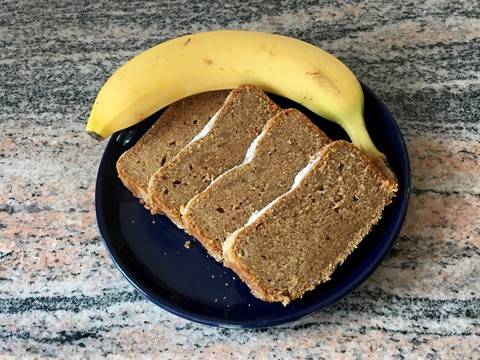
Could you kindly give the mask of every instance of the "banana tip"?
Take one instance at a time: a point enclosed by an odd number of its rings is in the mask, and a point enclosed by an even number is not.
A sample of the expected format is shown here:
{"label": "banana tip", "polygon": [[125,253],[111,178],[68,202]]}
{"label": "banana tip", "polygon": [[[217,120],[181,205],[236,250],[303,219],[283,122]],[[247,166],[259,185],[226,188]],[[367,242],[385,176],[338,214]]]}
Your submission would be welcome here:
{"label": "banana tip", "polygon": [[93,131],[86,130],[87,134],[89,135],[96,140],[99,141],[103,140],[104,138],[100,135]]}

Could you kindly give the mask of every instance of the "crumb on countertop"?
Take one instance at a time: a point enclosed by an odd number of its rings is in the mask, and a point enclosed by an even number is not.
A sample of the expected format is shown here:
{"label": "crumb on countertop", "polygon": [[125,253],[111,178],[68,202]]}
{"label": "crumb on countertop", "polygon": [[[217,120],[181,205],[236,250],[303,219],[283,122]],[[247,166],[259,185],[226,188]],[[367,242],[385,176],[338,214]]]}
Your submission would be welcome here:
{"label": "crumb on countertop", "polygon": [[184,247],[187,249],[190,249],[191,247],[191,241],[189,241],[191,240],[187,241],[184,243]]}

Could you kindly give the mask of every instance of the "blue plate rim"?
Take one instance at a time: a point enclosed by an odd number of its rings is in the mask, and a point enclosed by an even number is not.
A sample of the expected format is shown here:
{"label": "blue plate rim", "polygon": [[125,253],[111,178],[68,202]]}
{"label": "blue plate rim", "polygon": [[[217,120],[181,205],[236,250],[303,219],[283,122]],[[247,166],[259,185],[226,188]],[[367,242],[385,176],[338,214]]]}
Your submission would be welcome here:
{"label": "blue plate rim", "polygon": [[111,136],[102,156],[97,173],[95,195],[95,205],[97,224],[103,243],[115,265],[134,288],[150,301],[165,310],[184,319],[207,325],[231,328],[264,328],[277,326],[295,321],[308,316],[338,301],[366,281],[377,268],[390,250],[399,234],[405,218],[409,202],[411,190],[411,172],[408,152],[404,138],[396,121],[384,103],[365,83],[361,82],[362,86],[377,102],[387,115],[399,136],[398,140],[405,155],[401,162],[401,166],[404,174],[404,192],[396,196],[404,198],[400,205],[400,214],[393,225],[394,230],[390,232],[389,241],[384,241],[384,245],[381,251],[371,263],[356,275],[354,280],[338,292],[328,298],[293,313],[262,321],[255,320],[241,321],[222,321],[214,320],[209,316],[185,310],[180,310],[173,306],[163,299],[159,299],[148,290],[144,288],[129,274],[112,242],[109,238],[103,210],[99,200],[104,189],[101,176],[106,166],[106,150],[115,139],[115,134]]}

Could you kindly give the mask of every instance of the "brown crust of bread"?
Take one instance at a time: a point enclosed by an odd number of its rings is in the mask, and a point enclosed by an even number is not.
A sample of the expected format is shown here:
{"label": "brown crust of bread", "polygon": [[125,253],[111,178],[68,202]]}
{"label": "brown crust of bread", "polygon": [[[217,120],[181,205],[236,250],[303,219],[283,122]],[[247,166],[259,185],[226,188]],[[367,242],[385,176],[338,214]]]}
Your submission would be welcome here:
{"label": "brown crust of bread", "polygon": [[[287,295],[271,294],[268,288],[262,287],[259,283],[254,273],[240,261],[235,250],[237,244],[236,239],[240,233],[248,233],[253,231],[264,219],[272,214],[274,210],[270,208],[252,223],[237,230],[229,236],[223,246],[223,251],[224,265],[232,269],[249,287],[253,295],[267,302],[280,302],[284,305],[299,297],[294,297]],[[319,284],[328,280],[338,266],[342,264],[349,255],[359,244],[369,232],[371,228],[365,228],[362,232],[358,233],[356,239],[348,244],[346,251],[335,259],[336,266],[329,269],[323,273],[320,279],[317,283],[306,289],[304,293],[314,288]],[[383,179],[382,186],[394,193],[398,190],[398,184],[396,179],[388,176],[375,166],[374,162],[358,149],[354,148],[358,156],[362,157],[370,169],[378,176]],[[319,158],[326,162],[322,155],[326,153],[333,146],[341,146],[351,148],[351,144],[343,140],[339,140],[326,145],[319,153]],[[372,226],[380,220],[381,213],[370,222]],[[286,202],[285,194],[273,201],[280,202]],[[302,182],[310,175],[308,173]]]}
{"label": "brown crust of bread", "polygon": [[181,213],[165,199],[162,194],[150,190],[153,186],[153,176],[149,183],[149,190],[148,195],[149,199],[149,203],[152,204],[152,214],[163,214],[167,216],[179,229],[184,229]]}
{"label": "brown crust of bread", "polygon": [[213,258],[217,261],[222,262],[222,248],[202,230],[201,227],[196,226],[195,222],[190,222],[189,219],[182,215],[183,223],[185,227],[185,231],[192,236],[196,238]]}
{"label": "brown crust of bread", "polygon": [[144,201],[148,199],[148,193],[144,191],[142,187],[134,178],[129,175],[128,169],[125,163],[125,160],[128,155],[125,151],[119,158],[116,163],[116,167],[118,175],[124,186],[130,191],[131,191],[134,196]]}
{"label": "brown crust of bread", "polygon": [[236,237],[240,232],[243,228],[236,231],[229,236],[225,242],[223,246],[223,262],[225,266],[233,270],[244,283],[247,284],[253,295],[258,298],[264,301],[269,302],[274,302],[279,301],[286,305],[290,302],[290,299],[287,297],[281,299],[274,297],[269,294],[268,289],[263,288],[258,282],[255,276],[252,275],[249,269],[242,264],[237,256],[235,251],[225,250],[230,246],[234,246],[234,242]]}
{"label": "brown crust of bread", "polygon": [[[182,218],[186,231],[193,236],[203,245],[210,255],[218,261],[221,261],[223,257],[222,250],[222,246],[220,246],[218,242],[213,239],[199,226],[195,222],[189,215],[189,210],[191,206],[195,201],[196,198],[200,196],[201,192],[189,201],[182,212]],[[285,109],[273,116],[265,125],[260,136],[275,127],[277,123],[283,121],[283,117],[287,116],[293,112],[299,112],[295,109]],[[295,121],[302,122],[309,130],[318,134],[326,143],[331,141],[323,131],[309,120],[306,116],[302,114],[304,116],[299,116],[295,115]],[[220,179],[227,173],[223,173],[216,180]],[[261,147],[261,138],[257,146]]]}

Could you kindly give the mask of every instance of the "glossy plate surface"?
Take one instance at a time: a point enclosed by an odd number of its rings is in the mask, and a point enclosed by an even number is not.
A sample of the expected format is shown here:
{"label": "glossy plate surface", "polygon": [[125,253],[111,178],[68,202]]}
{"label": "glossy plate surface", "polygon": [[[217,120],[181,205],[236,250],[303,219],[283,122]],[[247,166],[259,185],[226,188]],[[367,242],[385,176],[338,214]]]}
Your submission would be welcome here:
{"label": "glossy plate surface", "polygon": [[[129,281],[150,300],[168,311],[190,320],[212,325],[236,327],[267,327],[292,321],[310,314],[340,299],[367,278],[378,265],[390,248],[398,234],[403,221],[408,203],[410,184],[409,160],[405,144],[397,124],[380,99],[364,86],[365,100],[365,116],[369,132],[378,148],[387,155],[388,160],[399,181],[399,191],[397,196],[384,212],[382,219],[354,252],[334,274],[331,280],[285,307],[280,304],[265,303],[252,296],[246,286],[234,274],[209,256],[199,243],[179,229],[164,216],[152,216],[122,184],[116,174],[115,163],[119,156],[136,142],[158,117],[159,112],[143,122],[112,136],[103,155],[97,177],[95,199],[98,225],[105,244],[114,262]],[[292,101],[272,95],[273,100],[283,108],[294,107],[302,111],[333,139],[349,139],[340,127],[317,116]],[[183,245],[190,239],[192,246],[188,249]]]}

